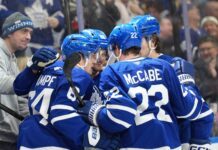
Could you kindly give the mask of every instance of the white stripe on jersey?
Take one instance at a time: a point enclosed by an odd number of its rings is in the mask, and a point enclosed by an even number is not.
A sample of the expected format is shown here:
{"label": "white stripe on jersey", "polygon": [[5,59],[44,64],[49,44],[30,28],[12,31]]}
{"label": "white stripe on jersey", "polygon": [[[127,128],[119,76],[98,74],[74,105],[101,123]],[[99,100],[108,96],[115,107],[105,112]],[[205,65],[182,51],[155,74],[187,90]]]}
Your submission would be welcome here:
{"label": "white stripe on jersey", "polygon": [[51,111],[52,110],[60,109],[73,111],[74,109],[74,111],[76,110],[72,107],[67,105],[55,105],[51,107]]}
{"label": "white stripe on jersey", "polygon": [[139,61],[145,59],[145,57],[139,57],[135,58],[126,60],[122,60],[124,63],[125,61],[128,62]]}
{"label": "white stripe on jersey", "polygon": [[151,149],[137,148],[120,148],[120,150],[181,150],[181,146],[180,146],[176,148],[172,149],[168,146],[164,146],[164,147],[155,148]]}
{"label": "white stripe on jersey", "polygon": [[110,119],[112,121],[125,127],[126,128],[128,128],[132,125],[128,123],[114,117],[112,115],[110,112],[110,111],[107,110],[107,115]]}
{"label": "white stripe on jersey", "polygon": [[199,114],[197,118],[192,119],[190,120],[195,120],[203,118],[213,113],[213,112],[210,108],[209,110],[203,113]]}
{"label": "white stripe on jersey", "polygon": [[68,149],[59,147],[51,146],[44,147],[36,148],[29,148],[22,146],[21,145],[20,150],[70,150]]}
{"label": "white stripe on jersey", "polygon": [[42,118],[39,123],[45,126],[49,123],[48,122],[45,118]]}
{"label": "white stripe on jersey", "polygon": [[78,114],[74,112],[74,113],[69,114],[56,117],[51,120],[52,125],[53,124],[58,121],[61,121],[66,119],[73,118],[79,116]]}
{"label": "white stripe on jersey", "polygon": [[191,116],[195,111],[197,107],[198,101],[198,100],[199,99],[195,98],[194,105],[191,111],[189,111],[191,112],[184,116],[177,116],[177,118],[187,118]]}
{"label": "white stripe on jersey", "polygon": [[136,115],[136,110],[135,110],[131,108],[126,106],[116,105],[107,104],[106,107],[106,108],[111,109],[116,109],[126,111],[133,114],[134,115]]}

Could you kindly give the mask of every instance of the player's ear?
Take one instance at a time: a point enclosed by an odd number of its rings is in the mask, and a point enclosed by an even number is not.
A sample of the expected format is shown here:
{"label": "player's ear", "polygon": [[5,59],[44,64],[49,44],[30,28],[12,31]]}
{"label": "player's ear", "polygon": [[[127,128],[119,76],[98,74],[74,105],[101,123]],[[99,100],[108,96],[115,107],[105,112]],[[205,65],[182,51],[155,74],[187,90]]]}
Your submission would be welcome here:
{"label": "player's ear", "polygon": [[86,62],[86,59],[84,55],[80,53],[79,54],[81,59],[80,60],[77,65],[78,65],[78,66],[83,68]]}

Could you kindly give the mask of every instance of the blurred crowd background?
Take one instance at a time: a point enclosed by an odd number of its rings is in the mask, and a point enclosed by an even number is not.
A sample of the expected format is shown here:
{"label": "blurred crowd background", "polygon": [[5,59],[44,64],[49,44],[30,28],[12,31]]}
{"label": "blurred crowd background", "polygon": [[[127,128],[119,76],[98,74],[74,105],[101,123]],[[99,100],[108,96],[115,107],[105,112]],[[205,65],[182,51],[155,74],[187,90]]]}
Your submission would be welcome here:
{"label": "blurred crowd background", "polygon": [[[0,26],[2,26],[4,19],[12,13],[18,11],[28,16],[33,20],[34,26],[34,30],[28,50],[17,53],[20,70],[24,69],[26,58],[35,52],[35,50],[43,46],[56,47],[54,48],[60,49],[60,44],[63,38],[70,33],[75,33],[79,31],[81,26],[80,17],[83,19],[82,26],[85,28],[89,28],[100,29],[109,35],[114,26],[119,24],[128,23],[134,16],[148,14],[148,13],[156,17],[160,23],[160,38],[162,47],[161,52],[173,56],[179,56],[193,63],[195,67],[195,80],[203,96],[207,102],[209,102],[212,109],[217,114],[218,104],[218,21],[218,0],[81,0],[82,4],[82,7],[78,7],[78,0],[0,0]],[[218,135],[218,114],[216,115],[214,133],[214,135]]]}

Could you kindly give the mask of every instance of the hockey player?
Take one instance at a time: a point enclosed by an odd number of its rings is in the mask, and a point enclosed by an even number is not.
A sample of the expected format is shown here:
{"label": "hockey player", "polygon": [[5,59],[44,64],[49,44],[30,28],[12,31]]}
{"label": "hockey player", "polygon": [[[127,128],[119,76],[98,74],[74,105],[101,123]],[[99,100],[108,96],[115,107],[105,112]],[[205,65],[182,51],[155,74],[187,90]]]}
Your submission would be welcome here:
{"label": "hockey player", "polygon": [[[172,65],[177,74],[181,84],[182,84],[189,90],[197,95],[201,95],[198,89],[195,84],[194,79],[194,69],[193,65],[181,58],[177,57],[174,58],[170,56],[161,53],[161,48],[159,43],[159,39],[158,34],[159,36],[160,30],[159,23],[156,18],[150,15],[145,15],[143,16],[138,16],[132,19],[131,24],[135,25],[143,37],[144,44],[148,43],[148,45],[144,46],[143,53],[149,55],[149,57],[162,59],[166,61]],[[185,150],[190,149],[193,147],[209,149],[209,138],[212,131],[213,119],[213,115],[212,111],[204,100],[202,109],[197,119],[199,121],[189,122],[188,120],[180,119],[178,120],[180,129],[180,140],[183,145],[182,149]],[[189,143],[191,144],[189,147]]]}
{"label": "hockey player", "polygon": [[178,133],[177,118],[195,119],[198,115],[202,106],[202,101],[200,101],[201,97],[192,93],[182,86],[181,87],[176,74],[171,66],[163,60],[140,57],[141,41],[141,37],[132,25],[127,24],[115,27],[109,37],[109,44],[113,53],[120,61],[108,66],[103,70],[102,75],[103,78],[100,79],[100,87],[104,94],[107,100],[105,105],[94,104],[87,100],[85,107],[78,108],[78,113],[83,115],[84,119],[88,119],[90,123],[100,127],[106,131],[112,133],[120,133],[121,139],[120,145],[121,149],[162,149],[166,150],[175,149],[180,149],[180,142]]}
{"label": "hockey player", "polygon": [[[27,68],[23,72],[19,74],[14,83],[14,90],[19,95],[24,95],[28,94],[30,110],[31,115],[24,120],[20,126],[20,130],[18,142],[18,149],[31,149],[68,150],[66,149],[75,150],[82,150],[85,146],[87,147],[92,146],[107,149],[114,149],[117,143],[117,137],[113,137],[106,134],[98,128],[91,126],[84,122],[76,111],[76,108],[79,107],[75,94],[67,81],[62,68],[63,68],[64,61],[57,61],[52,64],[50,64],[56,60],[55,53],[50,49],[46,48],[42,48],[35,53],[29,63]],[[93,81],[90,75],[92,70],[93,63],[96,58],[95,53],[98,48],[95,42],[90,40],[81,34],[73,34],[66,37],[63,42],[62,47],[63,58],[67,58],[74,52],[81,54],[81,59],[77,66],[72,71],[72,79],[81,99],[92,100],[97,103],[101,101],[98,89],[94,86]]]}
{"label": "hockey player", "polygon": [[103,31],[96,29],[85,29],[80,32],[80,33],[93,40],[96,41],[99,47],[98,56],[98,58],[94,64],[93,68],[93,72],[92,76],[95,82],[96,86],[100,85],[99,84],[100,74],[101,72],[107,64],[108,56],[107,50],[108,42],[107,37]]}

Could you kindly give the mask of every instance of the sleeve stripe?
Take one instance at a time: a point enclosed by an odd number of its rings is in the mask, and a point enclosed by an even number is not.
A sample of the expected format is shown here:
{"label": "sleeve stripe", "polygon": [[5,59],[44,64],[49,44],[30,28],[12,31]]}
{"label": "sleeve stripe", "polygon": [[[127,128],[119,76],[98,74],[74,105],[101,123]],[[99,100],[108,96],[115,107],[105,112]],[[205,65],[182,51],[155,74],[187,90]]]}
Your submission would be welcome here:
{"label": "sleeve stripe", "polygon": [[[68,150],[68,149],[54,146],[48,146],[44,147],[34,148],[34,150]],[[24,146],[22,146],[21,145],[20,150],[33,150],[33,148],[29,148]]]}
{"label": "sleeve stripe", "polygon": [[177,116],[177,118],[187,118],[191,116],[195,111],[197,107],[198,102],[197,98],[195,98],[194,105],[192,109],[189,114],[188,114],[184,116]]}
{"label": "sleeve stripe", "polygon": [[128,123],[114,117],[113,117],[111,113],[107,110],[107,115],[112,121],[125,127],[126,128],[128,128],[132,125]]}
{"label": "sleeve stripe", "polygon": [[56,117],[51,120],[52,125],[53,124],[58,121],[67,120],[65,119],[73,118],[79,116],[78,114],[74,112],[74,113],[69,114]]}
{"label": "sleeve stripe", "polygon": [[[161,147],[151,149],[153,150],[161,150],[159,149],[164,150],[170,150],[168,149],[173,150],[181,150],[181,146],[174,148],[173,149],[168,146],[165,146]],[[142,148],[144,149],[140,148],[121,148],[118,150],[152,150],[150,149],[146,149]]]}
{"label": "sleeve stripe", "polygon": [[138,117],[135,117],[135,120],[136,124],[142,124],[146,122],[150,121],[154,119],[156,119],[153,113],[149,114],[146,114],[142,116]]}
{"label": "sleeve stripe", "polygon": [[60,109],[67,110],[74,111],[76,110],[72,107],[67,105],[55,105],[51,107],[51,111],[54,110]]}
{"label": "sleeve stripe", "polygon": [[195,120],[203,118],[213,113],[213,111],[211,109],[207,111],[198,115],[196,118],[195,118],[191,120]]}
{"label": "sleeve stripe", "polygon": [[130,113],[134,115],[136,115],[136,110],[133,109],[129,107],[125,106],[117,105],[112,105],[108,104],[107,103],[106,108],[111,109],[116,109],[129,112]]}
{"label": "sleeve stripe", "polygon": [[39,123],[45,126],[49,123],[48,122],[45,118],[42,118]]}

